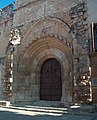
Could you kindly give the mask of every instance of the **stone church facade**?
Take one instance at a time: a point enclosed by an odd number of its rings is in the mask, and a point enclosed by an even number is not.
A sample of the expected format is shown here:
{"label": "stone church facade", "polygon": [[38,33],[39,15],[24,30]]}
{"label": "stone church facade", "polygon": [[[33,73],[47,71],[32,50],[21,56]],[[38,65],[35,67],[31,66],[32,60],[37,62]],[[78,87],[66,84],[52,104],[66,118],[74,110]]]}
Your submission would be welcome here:
{"label": "stone church facade", "polygon": [[[1,44],[0,48],[1,64],[1,98],[8,100],[15,104],[31,104],[35,102],[44,101],[50,101],[54,104],[56,102],[65,105],[74,103],[78,98],[76,91],[76,85],[80,83],[84,78],[90,80],[90,73],[89,69],[90,65],[89,54],[88,56],[89,50],[89,38],[88,34],[89,28],[88,22],[87,1],[85,0],[27,0],[16,0],[14,10],[13,12],[12,5],[7,6],[6,8],[2,9],[1,14],[0,31],[1,29],[0,40]],[[19,29],[19,35],[21,39],[20,45],[16,45],[13,52],[11,51],[12,45],[9,45],[9,38],[12,37],[10,31],[13,29]],[[13,80],[11,83],[10,79],[12,76],[10,72],[11,56],[11,52],[13,55],[13,66],[12,71],[13,76]],[[3,13],[8,13],[6,14]],[[89,93],[90,95],[90,90]]]}

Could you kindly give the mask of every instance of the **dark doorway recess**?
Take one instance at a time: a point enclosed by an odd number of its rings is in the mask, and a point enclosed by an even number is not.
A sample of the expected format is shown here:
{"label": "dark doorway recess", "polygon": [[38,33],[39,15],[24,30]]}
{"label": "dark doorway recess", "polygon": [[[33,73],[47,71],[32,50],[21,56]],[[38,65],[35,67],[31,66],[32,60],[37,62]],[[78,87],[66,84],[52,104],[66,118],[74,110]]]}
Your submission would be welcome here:
{"label": "dark doorway recess", "polygon": [[43,64],[41,68],[40,75],[40,100],[55,101],[59,101],[61,100],[62,92],[62,88],[61,73],[61,68],[60,64],[56,59],[52,58],[47,60],[43,63]]}

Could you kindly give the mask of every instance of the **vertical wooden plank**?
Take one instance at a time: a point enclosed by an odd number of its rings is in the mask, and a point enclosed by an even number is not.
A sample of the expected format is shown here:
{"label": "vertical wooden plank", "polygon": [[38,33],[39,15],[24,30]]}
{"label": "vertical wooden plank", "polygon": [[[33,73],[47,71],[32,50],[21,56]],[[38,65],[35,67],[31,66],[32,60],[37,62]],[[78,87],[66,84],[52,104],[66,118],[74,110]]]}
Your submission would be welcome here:
{"label": "vertical wooden plank", "polygon": [[49,60],[45,61],[41,68],[40,77],[40,100],[56,101],[60,101],[61,99],[62,94],[62,90],[61,75],[61,68],[60,64],[57,60],[52,58],[53,59],[47,59]]}

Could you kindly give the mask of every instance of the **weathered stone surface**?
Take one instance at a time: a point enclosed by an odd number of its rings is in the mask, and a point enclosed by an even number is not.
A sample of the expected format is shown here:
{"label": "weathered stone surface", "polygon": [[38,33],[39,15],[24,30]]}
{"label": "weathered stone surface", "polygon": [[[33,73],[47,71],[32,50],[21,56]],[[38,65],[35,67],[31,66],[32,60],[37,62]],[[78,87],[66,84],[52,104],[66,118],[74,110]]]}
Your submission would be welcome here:
{"label": "weathered stone surface", "polygon": [[[27,102],[31,102],[40,100],[40,72],[42,64],[47,60],[51,58],[54,58],[59,61],[61,67],[62,89],[62,95],[61,102],[65,104],[68,103],[72,103],[73,101],[74,87],[74,78],[76,79],[80,76],[82,76],[88,72],[89,63],[88,58],[88,40],[87,33],[88,29],[87,16],[87,11],[86,0],[78,0],[80,1],[72,0],[49,0],[43,1],[45,0],[16,0],[15,7],[15,11],[13,19],[9,20],[7,23],[7,30],[4,22],[1,27],[1,34],[0,39],[2,39],[6,41],[6,45],[8,44],[8,38],[12,27],[17,28],[20,30],[21,43],[20,46],[16,46],[16,50],[14,53],[14,76],[13,91],[12,102],[15,103],[20,101]],[[5,35],[3,30],[6,30]],[[4,46],[4,50],[7,47],[7,46]],[[13,21],[13,26],[12,24]]]}

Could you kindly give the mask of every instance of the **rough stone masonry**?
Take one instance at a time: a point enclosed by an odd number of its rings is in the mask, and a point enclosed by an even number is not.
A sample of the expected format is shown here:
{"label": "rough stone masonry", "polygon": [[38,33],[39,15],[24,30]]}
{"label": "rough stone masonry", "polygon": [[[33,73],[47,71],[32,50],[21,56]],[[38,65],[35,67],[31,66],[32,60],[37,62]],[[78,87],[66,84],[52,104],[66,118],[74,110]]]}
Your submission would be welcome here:
{"label": "rough stone masonry", "polygon": [[[27,104],[31,104],[34,102],[41,101],[40,96],[48,94],[47,88],[42,89],[43,85],[40,84],[42,80],[41,73],[45,75],[46,73],[41,72],[44,63],[50,59],[54,59],[59,62],[61,68],[60,73],[61,73],[60,77],[61,81],[60,87],[61,89],[59,95],[61,99],[56,102],[65,105],[74,103],[75,98],[74,97],[75,95],[74,90],[75,90],[74,86],[74,82],[79,83],[78,80],[83,76],[88,76],[89,60],[88,52],[89,48],[88,43],[88,38],[87,5],[87,0],[28,0],[16,0],[15,3],[14,11],[12,11],[12,7],[11,5],[3,9],[1,13],[0,20],[1,18],[0,25],[0,42],[4,42],[4,46],[0,46],[0,53],[1,56],[5,57],[4,68],[5,72],[1,81],[2,81],[3,88],[1,92],[4,99],[9,100],[13,103]],[[20,32],[21,44],[16,46],[14,54],[14,65],[13,72],[14,80],[12,84],[9,80],[10,76],[10,69],[11,53],[12,45],[8,45],[10,34],[11,29],[15,29],[16,27]],[[52,95],[52,91],[49,95],[51,98],[49,99],[53,102],[57,95],[56,94]],[[55,77],[50,77],[50,78],[43,77],[43,79],[54,81]],[[45,71],[49,72],[47,66]],[[55,90],[54,86],[50,89]],[[6,54],[5,52],[7,47],[8,49]],[[13,88],[10,90],[10,86]],[[55,67],[55,72],[57,69]],[[55,87],[58,88],[58,85]],[[47,83],[44,84],[47,85]],[[43,100],[46,101],[46,99]],[[42,94],[41,93],[42,90]]]}

